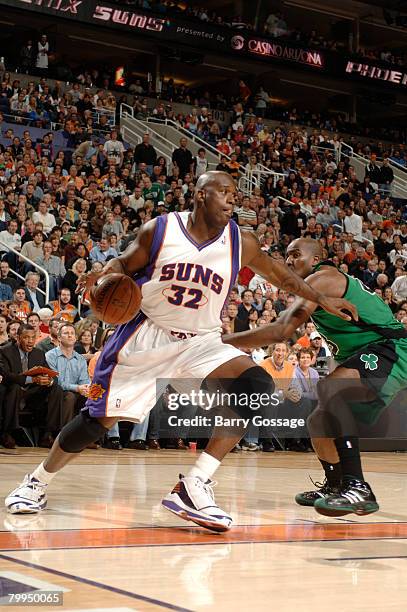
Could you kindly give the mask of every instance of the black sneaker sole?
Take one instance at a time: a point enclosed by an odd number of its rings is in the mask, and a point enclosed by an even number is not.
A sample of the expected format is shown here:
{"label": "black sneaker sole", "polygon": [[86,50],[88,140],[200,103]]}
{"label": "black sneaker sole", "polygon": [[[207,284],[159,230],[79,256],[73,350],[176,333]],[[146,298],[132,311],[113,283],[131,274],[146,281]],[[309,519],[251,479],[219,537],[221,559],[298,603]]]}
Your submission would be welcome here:
{"label": "black sneaker sole", "polygon": [[[317,501],[323,499],[320,497],[313,501],[304,499],[301,494],[297,494],[295,497],[295,502],[299,505],[305,507],[315,507],[316,500]],[[336,515],[339,516],[343,513]]]}
{"label": "black sneaker sole", "polygon": [[318,505],[317,502],[314,505],[315,510],[320,514],[326,516],[332,517],[336,517],[343,516],[349,514],[355,514],[359,516],[365,516],[373,513],[379,511],[379,506],[376,502],[371,501],[367,502],[357,502],[341,509],[337,508],[322,506]]}
{"label": "black sneaker sole", "polygon": [[315,501],[308,500],[304,500],[304,498],[302,498],[301,494],[299,494],[295,496],[295,501],[298,505],[306,507],[313,507],[315,502]]}

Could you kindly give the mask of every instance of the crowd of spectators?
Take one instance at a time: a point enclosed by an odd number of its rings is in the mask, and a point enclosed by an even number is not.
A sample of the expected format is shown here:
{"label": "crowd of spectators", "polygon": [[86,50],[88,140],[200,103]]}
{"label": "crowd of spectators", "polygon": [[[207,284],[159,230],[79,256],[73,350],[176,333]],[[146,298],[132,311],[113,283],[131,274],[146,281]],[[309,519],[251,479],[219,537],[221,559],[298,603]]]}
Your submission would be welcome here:
{"label": "crowd of spectators", "polygon": [[402,52],[394,51],[387,49],[376,49],[359,47],[357,51],[358,56],[369,61],[378,61],[395,66],[402,67],[406,65],[407,61],[407,55]]}
{"label": "crowd of spectators", "polygon": [[[103,78],[104,85],[98,88],[90,88],[95,75],[87,70],[77,76],[79,81],[67,86],[56,80],[54,87],[49,85],[44,77],[37,82],[32,80],[24,87],[18,78],[12,80],[10,73],[4,72],[0,87],[0,125],[10,122],[33,127],[60,130],[70,149],[86,139],[102,137],[118,120],[120,104],[125,103],[134,108],[136,118],[143,120],[152,117],[159,119],[170,119],[215,146],[224,137],[229,143],[237,138],[251,142],[264,125],[256,121],[255,130],[252,123],[255,118],[281,120],[283,130],[298,125],[319,128],[319,139],[339,141],[338,133],[356,134],[346,138],[357,153],[367,154],[374,153],[379,157],[391,157],[401,165],[406,165],[404,144],[406,139],[406,131],[388,126],[363,127],[346,121],[344,115],[312,112],[295,108],[284,110],[273,105],[271,95],[261,86],[253,93],[244,81],[240,80],[237,89],[237,95],[226,98],[223,93],[212,94],[208,91],[189,91],[185,85],[176,86],[173,79],[163,79],[158,101],[152,109],[148,102],[147,95],[154,95],[139,78],[129,89],[132,96],[124,94],[116,97],[108,87],[112,83],[108,77]],[[216,120],[214,110],[227,110],[231,112],[230,124]],[[172,109],[175,101],[191,105],[190,112],[177,113]],[[357,140],[356,135],[368,136],[372,142],[363,144]],[[380,142],[380,138],[397,141],[397,145],[390,145]]]}
{"label": "crowd of spectators", "polygon": [[177,16],[206,23],[211,23],[223,27],[230,27],[234,29],[254,29],[253,21],[243,18],[242,15],[222,15],[218,12],[197,3],[187,3],[174,0],[115,0],[115,3],[136,9],[151,10],[162,15]]}
{"label": "crowd of spectators", "polygon": [[[157,75],[155,79],[124,73],[119,85],[116,81],[116,68],[76,64],[75,68],[66,65],[63,70],[65,82],[58,80],[54,87],[46,86],[45,77],[53,76],[59,79],[60,67],[56,68],[39,60],[46,51],[37,51],[37,45],[49,45],[46,36],[39,35],[37,44],[29,39],[20,48],[18,61],[10,63],[21,74],[38,74],[43,77],[36,86],[32,80],[26,87],[22,87],[19,79],[12,80],[9,72],[4,72],[0,89],[0,120],[14,120],[37,127],[64,126],[72,118],[67,131],[71,131],[71,124],[79,119],[85,131],[92,130],[96,133],[112,126],[118,114],[121,102],[136,106],[140,119],[149,114],[147,97],[165,101],[154,110],[161,117],[176,119],[181,125],[207,139],[207,124],[213,110],[233,111],[237,105],[241,105],[246,116],[253,113],[264,118],[318,127],[322,130],[358,135],[371,138],[392,140],[400,143],[406,141],[406,129],[395,121],[378,126],[377,121],[372,124],[362,115],[357,122],[350,121],[345,113],[335,112],[318,112],[305,109],[289,108],[273,102],[274,91],[269,93],[262,85],[254,87],[243,80],[237,81],[226,88],[229,93],[224,93],[215,86],[190,87],[183,83],[177,83],[171,76]],[[361,49],[356,56],[369,58],[369,54],[384,56],[383,61],[401,65],[402,58],[385,51],[370,51]],[[307,35],[298,31],[294,38],[301,44],[313,46],[318,38],[314,31]],[[173,103],[183,103],[194,107],[190,114],[175,113],[172,107]],[[204,122],[199,122],[195,116],[200,108],[209,109],[209,115]],[[218,126],[220,135],[228,136],[226,127]],[[81,86],[87,88],[88,96],[80,97]],[[127,94],[135,96],[133,101]]]}
{"label": "crowd of spectators", "polygon": [[[93,144],[91,129],[82,127],[78,112],[76,129],[83,135],[62,149],[54,144],[55,131],[34,139],[28,126],[19,138],[10,126],[3,130],[0,151],[0,399],[1,413],[0,432],[2,444],[12,448],[20,427],[33,422],[40,428],[39,445],[49,447],[60,429],[84,403],[89,393],[94,364],[111,329],[104,330],[93,316],[85,297],[76,294],[76,280],[85,270],[102,270],[105,263],[122,252],[147,220],[172,211],[191,210],[195,179],[208,168],[205,147],[195,156],[189,151],[187,139],[181,138],[170,162],[156,153],[147,133],[135,149],[124,144],[115,128],[107,133],[104,143]],[[320,240],[327,258],[344,272],[354,275],[387,302],[397,318],[407,327],[407,211],[405,202],[391,197],[392,170],[387,161],[377,164],[377,155],[373,153],[363,181],[358,180],[350,159],[336,157],[338,142],[335,136],[292,126],[267,128],[260,113],[245,114],[243,106],[236,106],[228,134],[213,141],[219,152],[219,168],[238,178],[242,166],[256,174],[259,162],[282,177],[277,182],[272,174],[249,194],[237,191],[234,218],[241,228],[256,233],[262,247],[271,257],[282,258],[291,239],[305,235]],[[299,414],[310,410],[315,400],[315,382],[329,350],[310,323],[289,342],[253,351],[251,356],[281,381],[281,393],[289,409]],[[274,321],[295,299],[254,274],[250,269],[243,267],[222,318],[223,331],[239,331]],[[160,448],[160,423],[166,406],[164,397],[144,423],[130,428],[128,446],[135,449]],[[252,430],[242,444],[242,449],[272,451],[276,443],[271,432]],[[42,374],[30,378],[22,373],[34,366],[46,366],[60,373],[56,380]],[[124,431],[115,426],[104,443],[110,448],[121,449]],[[75,96],[76,108],[90,95],[86,89],[74,86],[70,95]],[[169,443],[180,449],[185,448],[188,430]],[[45,300],[45,279],[32,262],[48,272],[50,280],[49,295]],[[288,448],[307,450],[306,440],[287,440]],[[38,99],[49,86],[42,81],[32,85]],[[198,122],[210,126],[209,111],[202,109]],[[74,123],[71,106],[64,124]]]}

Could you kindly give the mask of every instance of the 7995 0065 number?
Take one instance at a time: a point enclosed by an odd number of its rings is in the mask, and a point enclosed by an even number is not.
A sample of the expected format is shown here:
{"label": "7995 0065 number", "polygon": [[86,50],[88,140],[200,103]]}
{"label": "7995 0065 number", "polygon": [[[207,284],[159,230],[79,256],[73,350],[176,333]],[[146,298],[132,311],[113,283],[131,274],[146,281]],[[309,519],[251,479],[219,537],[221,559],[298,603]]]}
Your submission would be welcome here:
{"label": "7995 0065 number", "polygon": [[32,606],[63,606],[63,592],[59,591],[32,591],[34,592],[18,593],[9,593],[6,599],[3,600],[3,605],[13,606],[25,606],[23,605]]}

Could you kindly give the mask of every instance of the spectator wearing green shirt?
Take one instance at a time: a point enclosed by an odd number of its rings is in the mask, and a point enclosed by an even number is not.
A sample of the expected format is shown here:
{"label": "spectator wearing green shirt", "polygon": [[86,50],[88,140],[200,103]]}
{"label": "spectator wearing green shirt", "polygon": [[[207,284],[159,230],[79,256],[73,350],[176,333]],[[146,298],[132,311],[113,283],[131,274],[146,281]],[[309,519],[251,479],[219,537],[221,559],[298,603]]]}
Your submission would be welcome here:
{"label": "spectator wearing green shirt", "polygon": [[164,201],[164,192],[162,188],[160,183],[154,182],[153,184],[149,177],[144,177],[143,182],[142,196],[146,202],[146,200],[152,200],[157,207],[158,201]]}

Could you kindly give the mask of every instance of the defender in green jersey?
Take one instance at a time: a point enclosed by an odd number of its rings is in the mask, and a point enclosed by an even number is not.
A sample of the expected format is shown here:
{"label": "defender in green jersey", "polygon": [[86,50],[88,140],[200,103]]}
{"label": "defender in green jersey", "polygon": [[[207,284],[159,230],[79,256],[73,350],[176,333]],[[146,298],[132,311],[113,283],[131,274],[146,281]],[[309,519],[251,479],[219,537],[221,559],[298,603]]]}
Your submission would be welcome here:
{"label": "defender in green jersey", "polygon": [[318,331],[330,345],[339,366],[318,384],[319,405],[307,421],[314,448],[326,473],[326,481],[319,489],[296,495],[296,501],[301,505],[313,505],[318,512],[331,516],[338,516],[350,513],[362,515],[377,511],[379,507],[370,486],[365,482],[362,472],[355,419],[365,423],[374,423],[382,411],[407,384],[407,331],[395,318],[389,307],[374,293],[370,292],[360,281],[341,272],[330,262],[321,261],[322,249],[317,240],[300,238],[288,245],[286,263],[291,267],[315,289],[332,297],[343,297],[358,308],[359,320],[345,321],[322,311],[315,304],[299,298],[289,310],[283,312],[277,322],[257,329],[224,337],[224,341],[244,349],[262,346],[290,338],[298,327],[312,317]]}

